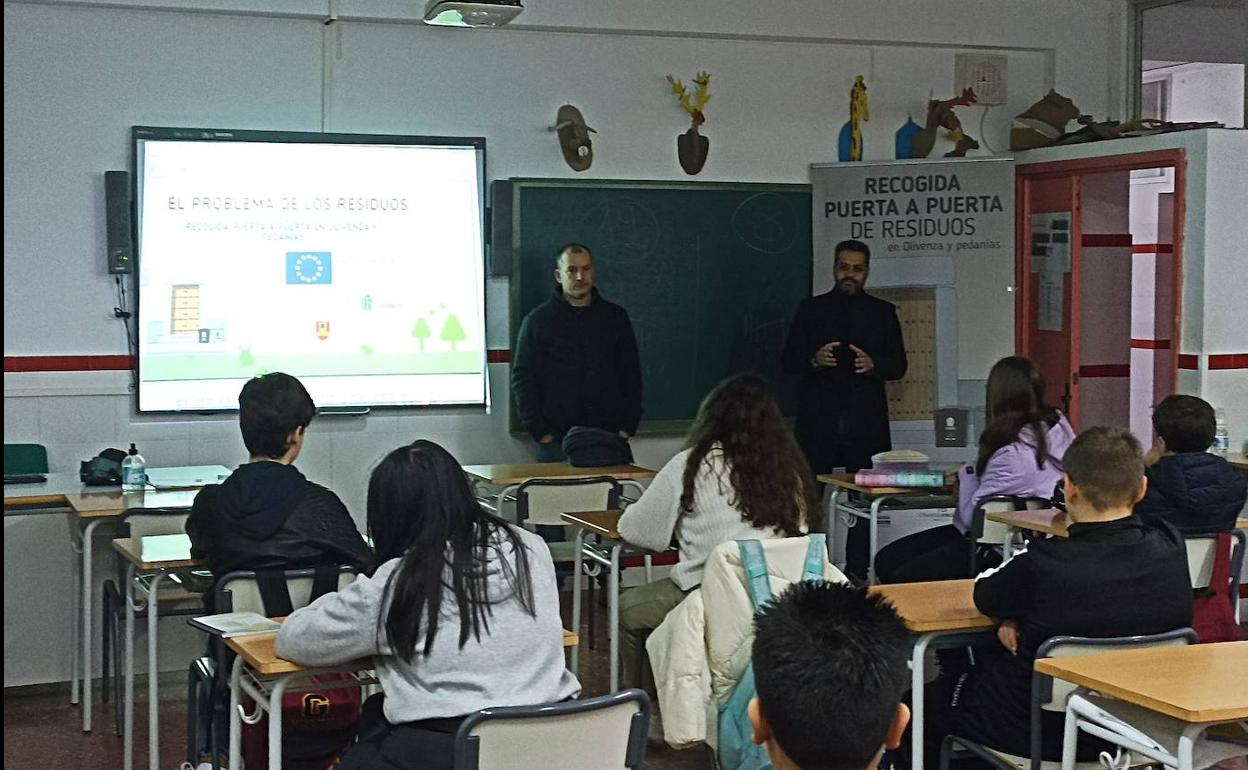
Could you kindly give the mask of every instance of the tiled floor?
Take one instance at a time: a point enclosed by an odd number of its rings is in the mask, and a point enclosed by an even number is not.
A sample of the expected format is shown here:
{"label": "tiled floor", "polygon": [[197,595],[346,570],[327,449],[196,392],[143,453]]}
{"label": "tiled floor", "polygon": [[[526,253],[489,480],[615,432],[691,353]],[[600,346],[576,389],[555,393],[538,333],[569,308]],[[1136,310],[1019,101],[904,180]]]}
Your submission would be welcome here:
{"label": "tiled floor", "polygon": [[[7,770],[78,770],[82,768],[120,768],[122,763],[122,740],[113,733],[113,707],[96,704],[93,733],[82,734],[79,709],[69,704],[67,684],[61,687],[15,688],[4,693],[4,734],[3,767]],[[186,723],[185,679],[170,673],[161,688],[161,770],[174,770],[185,759]],[[606,693],[608,676],[605,630],[605,610],[600,607],[597,614],[598,642],[596,650],[586,652],[583,635],[581,678],[585,696]],[[645,767],[657,770],[701,770],[712,766],[704,749],[682,751],[650,747]],[[135,717],[136,729],[135,766],[147,768],[146,688],[139,685]]]}

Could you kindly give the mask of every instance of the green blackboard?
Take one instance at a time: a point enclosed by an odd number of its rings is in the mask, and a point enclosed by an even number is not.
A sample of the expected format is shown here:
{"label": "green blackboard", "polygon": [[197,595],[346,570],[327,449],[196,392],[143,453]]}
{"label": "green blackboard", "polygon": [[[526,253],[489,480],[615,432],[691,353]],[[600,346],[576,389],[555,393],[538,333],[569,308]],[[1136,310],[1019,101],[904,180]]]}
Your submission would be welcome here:
{"label": "green blackboard", "polygon": [[531,309],[547,299],[555,286],[552,275],[555,251],[566,242],[582,242],[593,252],[597,285],[604,297],[627,308],[638,339],[644,380],[643,432],[684,431],[705,394],[726,375],[751,370],[774,380],[779,377],[779,357],[791,318],[801,300],[810,295],[812,277],[811,196],[807,185],[513,179],[512,188],[511,344],[514,351],[521,320]]}

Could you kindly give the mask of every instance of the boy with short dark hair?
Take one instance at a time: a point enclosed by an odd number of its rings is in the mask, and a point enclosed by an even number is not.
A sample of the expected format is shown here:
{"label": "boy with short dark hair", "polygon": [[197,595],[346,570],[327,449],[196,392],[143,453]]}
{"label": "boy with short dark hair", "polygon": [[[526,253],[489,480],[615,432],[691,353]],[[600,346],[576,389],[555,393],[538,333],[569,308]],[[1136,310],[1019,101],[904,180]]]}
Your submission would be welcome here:
{"label": "boy with short dark hair", "polygon": [[1135,507],[1135,513],[1149,523],[1166,520],[1185,534],[1213,533],[1232,529],[1248,495],[1248,475],[1237,470],[1223,458],[1206,451],[1214,440],[1216,427],[1215,411],[1210,404],[1199,397],[1175,394],[1163,399],[1153,411],[1152,423],[1159,440],[1146,457],[1149,487],[1145,496]]}
{"label": "boy with short dark hair", "polygon": [[910,675],[907,666],[911,642],[909,633],[889,603],[860,589],[836,583],[804,582],[795,584],[763,608],[757,618],[752,660],[757,694],[748,708],[755,743],[765,745],[775,770],[864,770],[876,768],[885,749],[897,748],[909,718],[909,709],[899,701]]}
{"label": "boy with short dark hair", "polygon": [[287,569],[344,563],[365,571],[372,564],[371,552],[339,497],[331,491],[307,479],[292,465],[303,447],[305,432],[317,408],[299,379],[283,373],[271,373],[248,380],[239,394],[239,421],[243,440],[250,456],[249,462],[238,467],[222,484],[205,486],[196,496],[185,528],[192,542],[192,558],[203,559],[215,578],[235,570]]}
{"label": "boy with short dark hair", "polygon": [[[1023,551],[1001,566],[977,576],[973,596],[979,611],[1002,622],[998,634],[1001,645],[985,649],[978,669],[943,676],[927,688],[926,756],[935,763],[943,736],[952,733],[1017,756],[1029,756],[1032,671],[1037,649],[1049,638],[1065,635],[1102,638],[1154,634],[1191,626],[1192,598],[1183,537],[1167,523],[1153,528],[1132,514],[1132,507],[1148,488],[1139,443],[1131,434],[1118,428],[1093,427],[1080,434],[1062,456],[1069,523],[1067,538],[1033,539]],[[1043,760],[1060,760],[1063,734],[1063,714],[1042,712],[1041,744]],[[1079,760],[1095,760],[1095,744],[1080,742]]]}

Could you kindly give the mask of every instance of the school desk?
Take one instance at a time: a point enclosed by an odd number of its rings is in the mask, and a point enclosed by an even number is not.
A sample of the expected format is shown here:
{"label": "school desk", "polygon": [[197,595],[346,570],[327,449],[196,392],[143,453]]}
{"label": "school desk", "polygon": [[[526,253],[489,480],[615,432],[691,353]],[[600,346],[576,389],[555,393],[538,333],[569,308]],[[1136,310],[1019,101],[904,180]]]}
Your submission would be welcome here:
{"label": "school desk", "polygon": [[[278,657],[275,651],[276,632],[232,637],[224,640],[229,648],[237,654],[231,670],[230,685],[230,723],[228,768],[241,767],[242,695],[250,696],[255,704],[255,711],[246,718],[250,724],[264,712],[269,713],[268,732],[268,758],[270,770],[280,770],[282,763],[281,741],[282,731],[282,697],[285,693],[316,689],[320,690],[372,684],[377,682],[371,672],[373,659],[364,659],[338,666],[318,667],[304,667]],[[315,676],[333,673],[346,673],[352,675],[332,684],[308,682],[300,685],[299,680],[308,680]],[[576,634],[564,629],[562,646],[574,649],[579,640]]]}
{"label": "school desk", "polygon": [[[840,524],[851,527],[861,520],[867,521],[869,536],[868,582],[875,582],[874,564],[878,543],[878,521],[880,510],[887,505],[902,508],[948,508],[956,505],[951,486],[935,488],[869,487],[854,484],[854,473],[818,474],[817,481],[827,485],[830,499],[826,506],[829,519],[827,523],[828,533],[835,538]],[[850,504],[846,501],[850,493],[855,493],[869,500],[869,506],[865,508]],[[850,517],[843,520],[837,516],[838,512]]]}
{"label": "school desk", "polygon": [[1244,454],[1228,454],[1228,460],[1232,466],[1244,471],[1248,471],[1248,455]]}
{"label": "school desk", "polygon": [[515,494],[521,484],[534,479],[564,480],[583,479],[607,476],[620,481],[632,481],[639,495],[642,490],[636,481],[654,478],[656,471],[633,465],[620,465],[590,468],[575,467],[565,462],[551,463],[464,465],[462,469],[473,485],[480,484],[503,487],[495,496],[494,513],[502,514],[504,502]]}
{"label": "school desk", "polygon": [[[575,556],[574,567],[572,623],[574,629],[579,631],[581,618],[582,566],[586,555],[609,570],[607,591],[608,605],[608,633],[610,642],[609,679],[610,691],[619,690],[619,606],[620,556],[626,544],[618,533],[618,523],[622,514],[621,510],[562,513],[561,518],[576,529],[574,552]],[[597,535],[609,543],[609,554],[604,556],[598,549],[586,549],[585,535]],[[579,673],[579,648],[573,648],[570,654],[570,667],[574,673]]]}
{"label": "school desk", "polygon": [[964,646],[995,632],[994,622],[976,609],[973,599],[973,579],[871,586],[869,592],[888,598],[908,629],[915,635],[911,659],[912,679],[912,770],[923,770],[925,660],[927,649]]}

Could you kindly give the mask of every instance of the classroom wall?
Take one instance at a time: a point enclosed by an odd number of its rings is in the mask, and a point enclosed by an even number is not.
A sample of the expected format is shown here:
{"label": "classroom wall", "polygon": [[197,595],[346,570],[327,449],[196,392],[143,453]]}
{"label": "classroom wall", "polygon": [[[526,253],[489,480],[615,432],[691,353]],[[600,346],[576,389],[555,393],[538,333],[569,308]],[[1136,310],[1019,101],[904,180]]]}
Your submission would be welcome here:
{"label": "classroom wall", "polygon": [[[662,79],[668,72],[687,81],[701,68],[713,75],[705,133],[713,146],[701,180],[807,182],[809,163],[833,159],[836,133],[846,118],[853,75],[866,76],[873,118],[864,127],[866,159],[890,158],[894,133],[910,114],[921,122],[927,98],[952,96],[954,54],[967,48],[1002,53],[1009,57],[1010,99],[1006,106],[961,111],[968,131],[996,150],[1006,147],[1009,119],[1053,86],[1096,115],[1120,114],[1125,10],[1112,0],[970,0],[954,5],[912,0],[790,0],[782,5],[742,0],[673,3],[596,0],[533,0],[516,25],[500,30],[437,29],[418,23],[421,3],[403,0],[58,0],[5,3],[4,440],[46,443],[53,470],[69,470],[104,447],[135,441],[153,467],[195,463],[236,464],[245,458],[233,416],[143,417],[134,415],[128,377],[113,359],[91,358],[74,371],[16,372],[18,358],[125,356],[123,327],[111,317],[117,290],[104,268],[103,171],[130,168],[129,128],[135,124],[253,129],[486,136],[489,176],[571,177],[549,126],[560,103],[573,102],[595,128],[595,167],[580,178],[686,179],[675,161],[674,140],[689,124]],[[367,469],[387,450],[419,436],[439,440],[465,463],[527,459],[528,443],[507,435],[507,364],[491,364],[492,410],[389,410],[361,418],[317,419],[299,464],[310,477],[334,488],[361,520]],[[487,344],[498,351],[508,347],[508,281],[490,278],[487,287]],[[941,461],[962,458],[964,450],[933,451],[928,423],[896,424],[894,445],[928,450]],[[678,449],[679,438],[642,438],[634,446],[637,462],[657,468]],[[21,682],[67,679],[68,651],[53,644],[39,650],[49,664]],[[34,569],[44,554],[11,551],[6,536],[6,564]],[[973,399],[983,384],[967,381],[965,390]]]}

